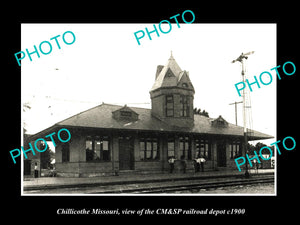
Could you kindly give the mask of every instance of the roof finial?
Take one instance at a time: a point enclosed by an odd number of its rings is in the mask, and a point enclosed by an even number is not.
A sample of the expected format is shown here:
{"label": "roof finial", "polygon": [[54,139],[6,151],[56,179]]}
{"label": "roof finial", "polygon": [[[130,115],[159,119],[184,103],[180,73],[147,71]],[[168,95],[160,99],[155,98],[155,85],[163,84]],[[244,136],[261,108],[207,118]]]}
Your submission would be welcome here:
{"label": "roof finial", "polygon": [[171,54],[170,59],[174,59],[173,56],[172,51],[171,49]]}

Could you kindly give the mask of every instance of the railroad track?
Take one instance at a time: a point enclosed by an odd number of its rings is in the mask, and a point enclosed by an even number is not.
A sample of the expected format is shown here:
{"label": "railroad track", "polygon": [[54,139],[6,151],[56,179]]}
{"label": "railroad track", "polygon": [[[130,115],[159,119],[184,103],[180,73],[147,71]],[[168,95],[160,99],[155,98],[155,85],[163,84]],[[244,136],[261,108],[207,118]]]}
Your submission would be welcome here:
{"label": "railroad track", "polygon": [[148,184],[144,185],[146,186],[135,187],[131,185],[131,187],[125,187],[121,188],[119,187],[114,189],[114,187],[110,190],[101,190],[89,192],[91,194],[110,194],[131,193],[135,194],[168,193],[172,193],[180,191],[193,190],[198,190],[211,188],[215,188],[233,186],[246,185],[266,183],[274,183],[274,176],[267,176],[269,177],[243,179],[224,181],[223,179],[222,181],[200,182],[185,183],[175,182],[160,183],[153,186]]}

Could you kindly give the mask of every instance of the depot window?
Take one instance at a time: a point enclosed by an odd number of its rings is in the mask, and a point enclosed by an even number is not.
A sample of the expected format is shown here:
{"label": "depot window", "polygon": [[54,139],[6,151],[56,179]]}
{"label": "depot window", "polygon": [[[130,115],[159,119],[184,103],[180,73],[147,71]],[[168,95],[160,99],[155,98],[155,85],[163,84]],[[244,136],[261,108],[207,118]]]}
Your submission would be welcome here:
{"label": "depot window", "polygon": [[179,144],[180,155],[180,159],[191,159],[191,150],[189,137],[180,137],[179,140],[180,146]]}
{"label": "depot window", "polygon": [[195,139],[196,145],[196,157],[202,156],[203,157],[207,159],[208,160],[212,159],[211,158],[211,144],[209,140],[207,139],[201,138],[197,138]]}
{"label": "depot window", "polygon": [[168,142],[167,149],[168,147],[167,151],[168,157],[175,157],[175,139],[173,138],[168,138]]}
{"label": "depot window", "polygon": [[158,160],[159,158],[159,147],[158,138],[154,137],[146,137],[144,138],[140,138],[140,159],[143,160]]}
{"label": "depot window", "polygon": [[108,136],[88,136],[86,139],[86,161],[99,161],[103,160],[106,161],[110,160],[110,141]]}
{"label": "depot window", "polygon": [[174,102],[173,95],[167,95],[166,98],[166,116],[169,117],[173,117],[174,115]]}
{"label": "depot window", "polygon": [[189,101],[189,96],[185,95],[181,95],[180,98],[180,116],[183,117],[189,117],[189,110],[190,106]]}
{"label": "depot window", "polygon": [[229,146],[230,154],[230,158],[233,159],[242,155],[241,152],[241,143],[238,141],[232,141],[231,145],[230,143]]}

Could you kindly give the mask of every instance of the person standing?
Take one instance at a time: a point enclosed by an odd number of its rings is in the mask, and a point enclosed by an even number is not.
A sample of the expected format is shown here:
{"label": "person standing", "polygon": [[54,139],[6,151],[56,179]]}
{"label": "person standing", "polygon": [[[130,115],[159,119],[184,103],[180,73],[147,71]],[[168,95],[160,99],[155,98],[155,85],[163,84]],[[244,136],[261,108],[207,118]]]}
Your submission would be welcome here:
{"label": "person standing", "polygon": [[37,178],[38,178],[38,167],[37,162],[35,162],[34,171],[34,177]]}
{"label": "person standing", "polygon": [[200,160],[201,171],[204,172],[204,163],[206,162],[205,158],[201,155],[199,160]]}
{"label": "person standing", "polygon": [[196,164],[194,164],[195,168],[195,173],[199,172],[200,170],[200,158],[201,157],[197,156],[194,163]]}
{"label": "person standing", "polygon": [[196,158],[193,160],[194,164],[194,173],[198,172],[197,171],[197,160]]}
{"label": "person standing", "polygon": [[170,173],[173,173],[175,160],[174,156],[171,156],[168,161],[170,168]]}
{"label": "person standing", "polygon": [[255,173],[258,173],[258,164],[256,159],[253,160],[253,161]]}

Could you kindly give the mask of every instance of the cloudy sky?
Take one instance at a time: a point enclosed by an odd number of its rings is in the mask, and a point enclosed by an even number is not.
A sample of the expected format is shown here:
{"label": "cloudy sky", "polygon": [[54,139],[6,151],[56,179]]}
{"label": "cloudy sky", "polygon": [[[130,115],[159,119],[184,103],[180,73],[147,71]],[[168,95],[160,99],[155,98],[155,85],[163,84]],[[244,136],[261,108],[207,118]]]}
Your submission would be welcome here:
{"label": "cloudy sky", "polygon": [[[21,50],[34,51],[33,45],[39,46],[42,41],[50,41],[52,45],[52,52],[47,55],[40,54],[40,59],[35,53],[31,56],[33,61],[29,60],[28,56],[22,60],[21,72],[22,78],[22,102],[30,105],[31,109],[22,112],[23,124],[29,133],[33,134],[46,128],[66,118],[102,103],[116,104],[150,108],[150,98],[149,91],[153,85],[157,65],[166,65],[171,51],[180,68],[188,71],[196,92],[194,98],[194,107],[205,109],[213,119],[221,114],[228,122],[235,123],[234,106],[228,104],[237,101],[242,101],[233,85],[241,81],[241,67],[239,63],[230,63],[243,52],[256,51],[247,61],[247,75],[250,81],[254,81],[253,75],[259,76],[262,71],[269,71],[273,76],[273,82],[267,86],[261,85],[260,90],[255,85],[251,93],[253,129],[276,137],[276,85],[275,72],[269,70],[276,66],[276,24],[193,24],[181,24],[179,29],[176,24],[172,24],[172,30],[167,34],[161,34],[159,38],[155,33],[151,34],[152,40],[146,36],[140,40],[141,45],[137,44],[134,33],[139,30],[152,29],[154,24],[21,24]],[[61,38],[62,34],[67,31],[72,31],[76,37],[76,41],[71,45],[66,45]],[[242,125],[242,104],[238,104],[238,125]],[[58,39],[61,49],[57,48],[55,41],[49,39],[61,34]],[[275,138],[263,142],[267,144],[274,142]],[[45,52],[48,47],[43,45]]]}

